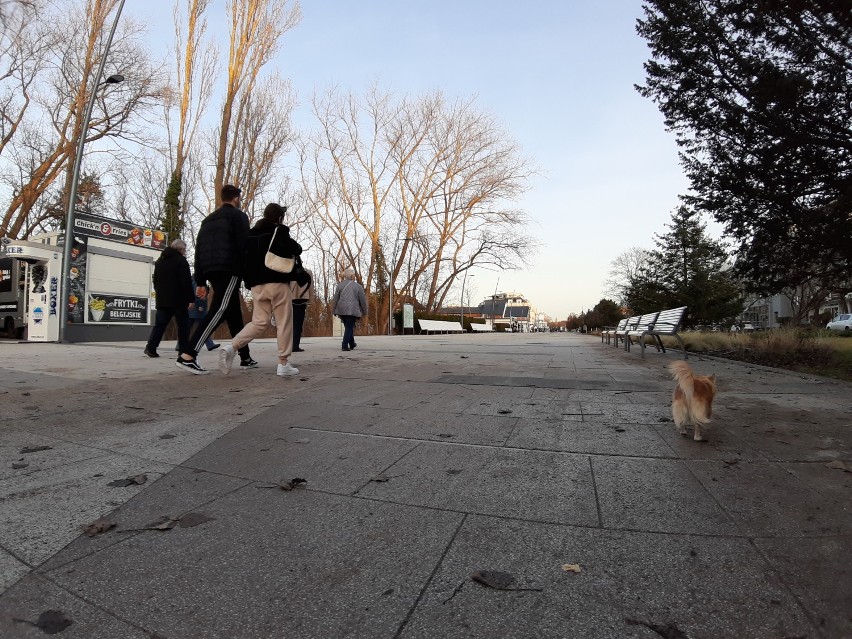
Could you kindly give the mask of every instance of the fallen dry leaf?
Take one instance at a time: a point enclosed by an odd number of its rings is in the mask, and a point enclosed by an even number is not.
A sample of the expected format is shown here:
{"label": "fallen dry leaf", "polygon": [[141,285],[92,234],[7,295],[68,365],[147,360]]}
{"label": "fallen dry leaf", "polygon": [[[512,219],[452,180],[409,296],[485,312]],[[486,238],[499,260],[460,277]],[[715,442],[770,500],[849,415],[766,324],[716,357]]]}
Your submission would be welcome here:
{"label": "fallen dry leaf", "polygon": [[389,477],[385,475],[379,475],[374,477],[373,477],[369,480],[372,482],[377,482],[381,483],[389,481]]}
{"label": "fallen dry leaf", "polygon": [[508,590],[515,582],[515,578],[512,574],[498,571],[480,570],[471,574],[471,579],[476,582],[491,588],[503,590]]}
{"label": "fallen dry leaf", "polygon": [[38,619],[35,623],[25,619],[13,618],[15,622],[28,624],[40,629],[44,633],[48,635],[53,635],[62,632],[74,622],[61,611],[57,610],[46,610],[40,614]]}
{"label": "fallen dry leaf", "polygon": [[37,446],[25,447],[20,450],[18,454],[25,454],[43,451],[50,450],[54,447],[50,446],[43,445],[41,446]]}
{"label": "fallen dry leaf", "polygon": [[503,409],[501,410],[497,410],[498,414],[511,414],[512,412],[512,411],[507,409]]}
{"label": "fallen dry leaf", "polygon": [[141,485],[147,482],[147,474],[139,474],[134,476],[128,477],[124,479],[116,480],[108,483],[107,485],[113,487],[126,487],[132,485]]}
{"label": "fallen dry leaf", "polygon": [[296,477],[290,480],[290,481],[279,484],[279,489],[286,491],[290,491],[302,484],[308,483],[306,479]]}
{"label": "fallen dry leaf", "polygon": [[167,433],[159,436],[160,439],[169,439],[176,438],[176,435]]}
{"label": "fallen dry leaf", "polygon": [[568,572],[579,573],[583,570],[579,564],[563,564],[561,567],[563,571]]}
{"label": "fallen dry leaf", "polygon": [[166,515],[147,525],[145,529],[165,531],[170,530],[176,526],[180,518],[173,518],[167,515]]}
{"label": "fallen dry leaf", "polygon": [[179,518],[179,526],[182,528],[187,528],[196,526],[215,519],[215,518],[207,516],[201,513],[188,513]]}
{"label": "fallen dry leaf", "polygon": [[13,468],[11,469],[22,469],[27,467],[30,465],[27,463],[12,463],[11,467]]}
{"label": "fallen dry leaf", "polygon": [[90,538],[116,527],[116,522],[110,521],[105,517],[101,517],[89,523],[82,528],[83,532]]}
{"label": "fallen dry leaf", "polygon": [[824,465],[829,468],[847,471],[852,471],[852,469],[848,469],[846,465],[843,461],[839,460],[835,460]]}

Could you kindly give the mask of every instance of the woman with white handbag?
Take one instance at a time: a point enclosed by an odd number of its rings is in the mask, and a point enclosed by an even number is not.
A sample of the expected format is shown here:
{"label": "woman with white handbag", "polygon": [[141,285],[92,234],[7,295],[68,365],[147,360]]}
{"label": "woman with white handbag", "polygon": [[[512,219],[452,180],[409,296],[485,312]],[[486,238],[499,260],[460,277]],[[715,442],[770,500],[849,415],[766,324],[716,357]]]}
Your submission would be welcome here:
{"label": "woman with white handbag", "polygon": [[289,228],[283,222],[287,208],[276,203],[270,203],[266,207],[262,218],[250,229],[247,241],[243,277],[245,284],[252,292],[253,311],[252,320],[234,338],[231,344],[220,350],[219,369],[226,375],[230,373],[235,353],[241,348],[263,333],[274,317],[277,332],[278,358],[277,375],[284,377],[299,374],[298,369],[288,362],[292,349],[292,282],[296,280],[294,269],[297,256],[303,252],[301,246],[290,237]]}

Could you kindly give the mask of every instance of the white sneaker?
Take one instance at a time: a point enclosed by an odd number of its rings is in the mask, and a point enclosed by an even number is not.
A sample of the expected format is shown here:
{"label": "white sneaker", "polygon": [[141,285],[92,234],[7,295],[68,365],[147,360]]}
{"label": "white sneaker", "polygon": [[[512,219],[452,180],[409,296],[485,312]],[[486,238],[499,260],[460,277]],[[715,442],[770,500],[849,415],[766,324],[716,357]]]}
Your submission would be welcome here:
{"label": "white sneaker", "polygon": [[276,374],[283,377],[297,375],[300,370],[293,366],[289,363],[285,364],[278,364]]}
{"label": "white sneaker", "polygon": [[233,361],[235,357],[235,351],[231,345],[225,345],[220,351],[218,369],[225,375],[230,374]]}

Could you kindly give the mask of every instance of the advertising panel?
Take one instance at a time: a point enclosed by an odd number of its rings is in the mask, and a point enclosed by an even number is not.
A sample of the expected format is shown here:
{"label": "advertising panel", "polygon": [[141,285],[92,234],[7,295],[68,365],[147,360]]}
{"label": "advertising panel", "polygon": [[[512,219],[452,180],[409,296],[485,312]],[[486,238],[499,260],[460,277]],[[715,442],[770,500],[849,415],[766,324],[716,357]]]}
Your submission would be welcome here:
{"label": "advertising panel", "polygon": [[87,322],[105,324],[147,324],[149,320],[149,298],[143,297],[94,293],[87,293]]}
{"label": "advertising panel", "polygon": [[84,323],[85,319],[84,305],[86,284],[87,260],[87,247],[88,241],[86,237],[75,237],[71,252],[71,258],[69,268],[69,287],[67,303],[68,307],[67,319],[69,323]]}
{"label": "advertising panel", "polygon": [[162,231],[115,220],[110,220],[96,216],[78,213],[74,221],[74,234],[87,236],[121,243],[147,247],[158,250],[163,250],[168,244],[167,235]]}

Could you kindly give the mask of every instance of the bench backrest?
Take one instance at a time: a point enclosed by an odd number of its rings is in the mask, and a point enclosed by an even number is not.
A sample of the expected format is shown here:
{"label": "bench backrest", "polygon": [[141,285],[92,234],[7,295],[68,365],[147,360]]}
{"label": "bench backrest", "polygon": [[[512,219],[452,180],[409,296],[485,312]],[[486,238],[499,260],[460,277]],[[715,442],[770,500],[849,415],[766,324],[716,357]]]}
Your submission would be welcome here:
{"label": "bench backrest", "polygon": [[418,319],[421,330],[433,331],[431,330],[440,331],[463,331],[461,325],[457,322],[438,320],[432,320]]}
{"label": "bench backrest", "polygon": [[660,312],[653,328],[654,332],[661,333],[669,333],[674,334],[679,327],[686,313],[687,306],[665,310]]}
{"label": "bench backrest", "polygon": [[652,329],[654,326],[660,313],[660,311],[656,312],[645,314],[640,317],[638,322],[636,326],[633,330],[638,331],[644,331]]}
{"label": "bench backrest", "polygon": [[617,333],[623,333],[635,329],[639,321],[641,316],[634,316],[627,319],[623,327],[615,329]]}
{"label": "bench backrest", "polygon": [[615,328],[616,332],[622,330],[627,326],[628,318],[624,318],[620,320]]}

